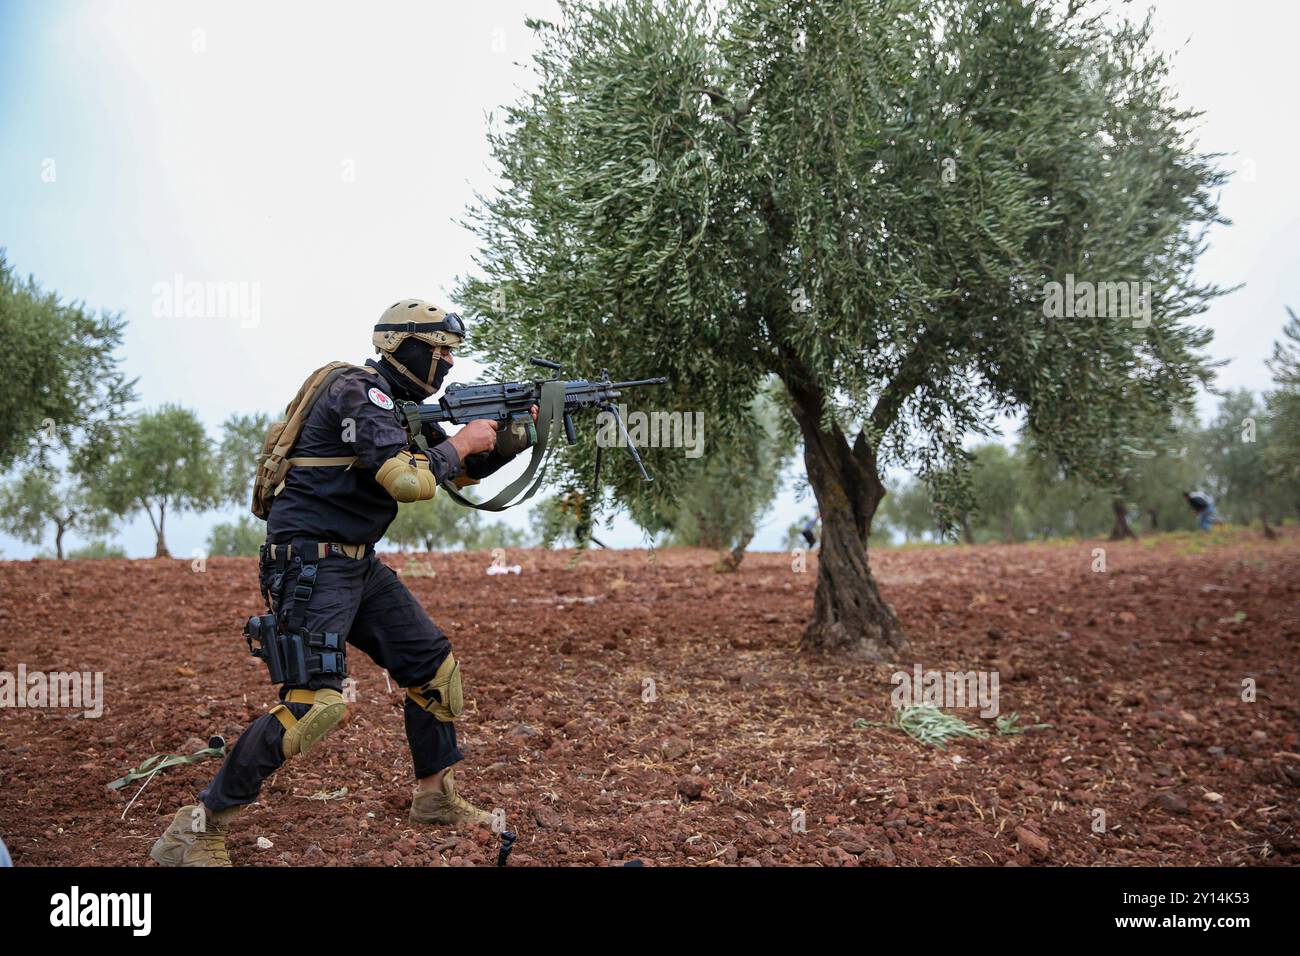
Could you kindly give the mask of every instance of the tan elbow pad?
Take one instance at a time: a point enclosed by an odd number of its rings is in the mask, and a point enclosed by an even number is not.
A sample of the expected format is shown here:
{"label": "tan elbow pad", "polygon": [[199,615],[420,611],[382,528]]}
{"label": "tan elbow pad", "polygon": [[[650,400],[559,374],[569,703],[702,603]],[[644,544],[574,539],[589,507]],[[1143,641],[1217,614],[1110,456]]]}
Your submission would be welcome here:
{"label": "tan elbow pad", "polygon": [[428,459],[422,456],[414,456],[404,449],[382,464],[375,476],[380,485],[398,502],[405,503],[431,499],[436,492],[437,482],[431,470]]}

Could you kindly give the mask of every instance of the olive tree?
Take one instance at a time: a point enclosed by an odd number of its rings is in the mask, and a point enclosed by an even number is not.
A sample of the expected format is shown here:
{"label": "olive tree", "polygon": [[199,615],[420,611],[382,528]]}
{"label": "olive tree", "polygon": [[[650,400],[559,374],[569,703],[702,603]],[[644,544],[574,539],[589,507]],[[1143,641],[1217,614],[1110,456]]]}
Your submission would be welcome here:
{"label": "olive tree", "polygon": [[165,523],[168,511],[205,510],[220,501],[220,475],[217,460],[202,424],[192,411],[173,405],[165,405],[158,409],[140,414],[123,427],[113,452],[91,478],[91,488],[96,500],[119,517],[141,509],[147,515],[156,535],[156,557],[170,557],[165,538]]}
{"label": "olive tree", "polygon": [[1276,483],[1279,496],[1286,501],[1285,511],[1290,514],[1300,513],[1300,318],[1288,307],[1288,321],[1283,329],[1283,337],[1276,342],[1268,366],[1273,375],[1275,388],[1264,396],[1270,422],[1270,439],[1263,453],[1264,464],[1272,481]]}
{"label": "olive tree", "polygon": [[94,534],[103,534],[111,531],[115,523],[112,515],[97,505],[79,484],[67,480],[49,467],[28,467],[10,483],[0,488],[0,528],[29,544],[40,546],[49,531],[53,530],[56,558],[64,560],[64,537],[71,530]]}
{"label": "olive tree", "polygon": [[749,424],[739,435],[710,454],[695,459],[686,472],[670,505],[646,508],[642,503],[633,501],[632,516],[652,536],[668,532],[668,545],[706,548],[721,552],[714,569],[734,573],[743,561],[744,553],[778,492],[780,479],[793,452],[794,437],[781,421],[789,415],[784,397],[768,388],[751,402]]}
{"label": "olive tree", "polygon": [[49,459],[47,453],[60,446],[75,450],[70,462],[79,474],[109,451],[114,431],[125,419],[125,406],[134,400],[134,381],[128,381],[119,368],[117,353],[126,323],[117,316],[90,313],[82,304],[62,302],[55,293],[42,290],[33,279],[19,280],[0,249],[0,364],[0,470],[20,459]]}
{"label": "olive tree", "polygon": [[[1186,138],[1194,115],[1175,106],[1165,59],[1152,50],[1150,24],[1122,21],[1086,4],[936,0],[696,3],[685,0],[565,3],[560,22],[528,21],[539,34],[535,87],[504,109],[490,136],[501,182],[469,212],[482,249],[456,298],[479,317],[470,341],[499,370],[517,372],[528,355],[563,356],[571,371],[614,370],[620,376],[669,375],[672,384],[637,400],[708,412],[714,448],[739,438],[746,410],[769,374],[782,380],[801,436],[806,469],[823,521],[818,577],[804,647],[889,659],[905,648],[904,630],[871,575],[866,545],[888,466],[904,465],[941,491],[933,499],[958,515],[970,484],[963,438],[988,432],[994,412],[1020,412],[1042,446],[1072,472],[1100,467],[1095,450],[1142,418],[1185,397],[1208,372],[1201,354],[1209,333],[1188,323],[1218,291],[1191,279],[1206,227],[1220,220],[1213,197],[1224,176]],[[668,505],[680,485],[682,459],[650,449],[656,481],[643,484],[624,456],[607,456],[610,485],[618,497]],[[591,486],[590,436],[561,457],[561,482]]]}
{"label": "olive tree", "polygon": [[245,415],[232,414],[223,422],[220,442],[216,450],[220,480],[220,495],[223,503],[250,507],[252,486],[256,471],[256,459],[261,450],[266,435],[274,420],[272,414],[259,412]]}

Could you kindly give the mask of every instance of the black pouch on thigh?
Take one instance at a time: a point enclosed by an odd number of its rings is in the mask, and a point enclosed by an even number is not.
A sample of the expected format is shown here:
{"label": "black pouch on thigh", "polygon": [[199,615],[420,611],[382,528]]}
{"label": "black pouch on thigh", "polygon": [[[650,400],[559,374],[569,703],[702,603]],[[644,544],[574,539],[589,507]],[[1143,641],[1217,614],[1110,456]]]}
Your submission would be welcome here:
{"label": "black pouch on thigh", "polygon": [[287,608],[282,607],[282,584],[287,568],[283,562],[269,559],[264,545],[260,572],[264,595],[267,599],[268,613],[246,619],[244,634],[250,654],[264,660],[273,684],[285,683],[291,686],[340,683],[347,675],[344,635],[332,632],[309,632],[302,624],[316,581],[317,565],[315,561],[304,562],[297,556],[292,561],[299,570]]}

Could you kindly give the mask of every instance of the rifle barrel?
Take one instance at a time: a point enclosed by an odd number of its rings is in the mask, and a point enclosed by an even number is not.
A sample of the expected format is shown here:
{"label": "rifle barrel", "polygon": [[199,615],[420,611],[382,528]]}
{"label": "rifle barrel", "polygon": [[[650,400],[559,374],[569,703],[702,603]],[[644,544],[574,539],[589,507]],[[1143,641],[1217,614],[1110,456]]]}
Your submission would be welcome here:
{"label": "rifle barrel", "polygon": [[615,389],[635,387],[639,386],[665,384],[668,380],[666,376],[646,379],[611,383],[611,388]]}

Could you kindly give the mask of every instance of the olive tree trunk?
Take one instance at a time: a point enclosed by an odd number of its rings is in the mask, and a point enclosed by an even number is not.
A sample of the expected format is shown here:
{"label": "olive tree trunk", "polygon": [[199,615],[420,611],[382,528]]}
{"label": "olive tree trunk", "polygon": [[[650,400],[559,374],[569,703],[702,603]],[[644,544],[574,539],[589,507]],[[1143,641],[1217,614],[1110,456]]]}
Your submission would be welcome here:
{"label": "olive tree trunk", "polygon": [[1114,524],[1109,539],[1113,541],[1119,541],[1128,538],[1136,540],[1137,536],[1128,523],[1127,518],[1127,504],[1123,498],[1116,497],[1112,499],[1112,509],[1114,517]]}
{"label": "olive tree trunk", "polygon": [[822,652],[845,653],[873,660],[894,660],[908,645],[898,617],[880,594],[868,564],[867,541],[874,514],[885,493],[874,453],[863,434],[851,446],[837,424],[828,432],[821,425],[822,393],[816,386],[800,380],[787,380],[797,421],[802,432],[807,477],[817,500],[823,523],[812,619],[803,635],[801,649]]}

